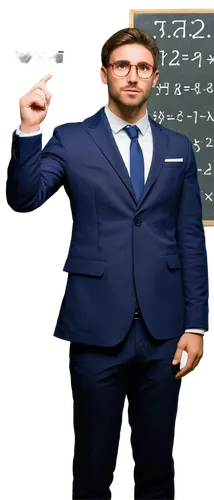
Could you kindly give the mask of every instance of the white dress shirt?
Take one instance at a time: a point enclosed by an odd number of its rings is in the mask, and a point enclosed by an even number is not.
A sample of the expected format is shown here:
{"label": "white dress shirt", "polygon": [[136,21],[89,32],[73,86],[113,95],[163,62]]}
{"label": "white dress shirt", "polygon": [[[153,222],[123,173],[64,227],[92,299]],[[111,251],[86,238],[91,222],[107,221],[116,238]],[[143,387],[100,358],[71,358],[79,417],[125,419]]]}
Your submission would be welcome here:
{"label": "white dress shirt", "polygon": [[[127,125],[130,125],[127,121],[123,120],[112,112],[110,110],[106,103],[104,110],[110,125],[115,140],[123,159],[128,171],[130,176],[130,146],[131,140],[126,132],[123,128]],[[138,137],[138,141],[143,152],[144,162],[144,182],[146,182],[151,164],[153,152],[153,138],[151,129],[148,117],[148,111],[146,110],[144,117],[139,120],[134,124],[131,125],[137,125],[140,131]],[[25,133],[20,130],[19,126],[16,131],[17,134],[23,137],[28,136],[38,135],[42,133],[41,129],[36,132],[30,133]],[[192,329],[186,329],[185,332],[191,332],[195,333],[204,334],[206,330],[202,329],[190,328]]]}

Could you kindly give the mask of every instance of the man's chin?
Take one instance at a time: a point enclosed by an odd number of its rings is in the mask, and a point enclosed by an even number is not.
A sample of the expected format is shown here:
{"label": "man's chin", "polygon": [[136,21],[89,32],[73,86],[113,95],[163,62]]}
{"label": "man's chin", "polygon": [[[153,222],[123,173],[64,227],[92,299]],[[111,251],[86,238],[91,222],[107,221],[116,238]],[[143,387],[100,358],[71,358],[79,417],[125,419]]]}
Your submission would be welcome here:
{"label": "man's chin", "polygon": [[141,96],[132,96],[123,92],[122,92],[118,95],[113,95],[110,93],[109,92],[109,96],[115,104],[117,106],[121,108],[133,108],[131,109],[142,107],[146,101],[145,96],[142,100],[142,93]]}
{"label": "man's chin", "polygon": [[144,100],[137,98],[139,99],[134,98],[134,100],[131,96],[131,98],[127,98],[123,99],[120,100],[121,105],[125,106],[126,107],[130,107],[134,108],[135,107],[139,107],[143,106],[144,102],[145,102]]}

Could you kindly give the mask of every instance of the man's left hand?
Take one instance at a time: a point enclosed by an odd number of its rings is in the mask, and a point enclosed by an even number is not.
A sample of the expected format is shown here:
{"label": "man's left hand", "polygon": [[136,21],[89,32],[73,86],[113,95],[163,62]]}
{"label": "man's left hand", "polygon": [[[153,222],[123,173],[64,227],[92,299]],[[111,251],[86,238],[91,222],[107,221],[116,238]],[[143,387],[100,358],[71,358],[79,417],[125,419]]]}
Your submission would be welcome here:
{"label": "man's left hand", "polygon": [[178,379],[186,375],[193,370],[197,366],[203,355],[203,335],[188,332],[183,334],[180,338],[178,344],[177,342],[177,347],[172,363],[174,365],[178,364],[181,361],[182,353],[185,350],[188,354],[188,358],[185,366],[177,373],[175,378]]}

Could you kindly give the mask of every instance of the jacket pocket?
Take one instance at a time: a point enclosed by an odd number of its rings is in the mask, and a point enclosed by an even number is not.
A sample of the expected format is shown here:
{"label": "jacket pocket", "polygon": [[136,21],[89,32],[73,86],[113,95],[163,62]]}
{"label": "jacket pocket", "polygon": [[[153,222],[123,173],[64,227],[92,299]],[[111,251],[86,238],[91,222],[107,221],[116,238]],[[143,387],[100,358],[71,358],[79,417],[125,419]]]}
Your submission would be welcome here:
{"label": "jacket pocket", "polygon": [[65,265],[64,263],[63,271],[65,271],[69,273],[79,274],[83,274],[95,276],[102,276],[106,267],[107,263],[106,261],[91,260],[73,256],[69,256],[66,260]]}
{"label": "jacket pocket", "polygon": [[177,268],[181,268],[181,262],[179,254],[171,254],[164,256],[164,257],[167,264],[168,268],[172,269]]}

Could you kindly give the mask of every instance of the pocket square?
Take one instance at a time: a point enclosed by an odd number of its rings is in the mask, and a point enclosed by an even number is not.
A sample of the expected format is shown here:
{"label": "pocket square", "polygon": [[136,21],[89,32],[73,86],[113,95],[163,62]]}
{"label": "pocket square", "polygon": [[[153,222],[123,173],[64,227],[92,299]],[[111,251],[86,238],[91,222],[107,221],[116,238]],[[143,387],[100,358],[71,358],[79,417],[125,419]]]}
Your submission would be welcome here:
{"label": "pocket square", "polygon": [[167,162],[183,162],[183,158],[168,158],[163,161]]}

